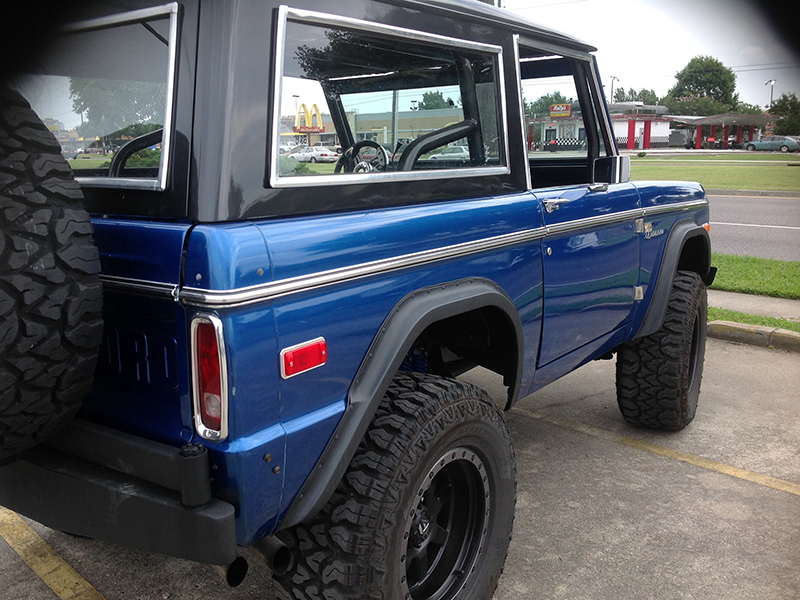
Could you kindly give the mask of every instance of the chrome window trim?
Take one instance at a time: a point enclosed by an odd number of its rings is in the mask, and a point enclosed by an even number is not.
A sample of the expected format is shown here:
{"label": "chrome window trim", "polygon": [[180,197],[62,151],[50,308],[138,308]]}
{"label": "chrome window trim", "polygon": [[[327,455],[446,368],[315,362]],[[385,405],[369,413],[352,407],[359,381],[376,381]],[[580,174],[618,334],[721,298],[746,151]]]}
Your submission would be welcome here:
{"label": "chrome window trim", "polygon": [[101,29],[151,20],[156,17],[167,15],[169,19],[169,31],[167,85],[160,163],[158,176],[154,178],[79,177],[79,170],[76,179],[82,186],[121,189],[139,189],[151,191],[163,191],[167,189],[172,142],[174,135],[173,127],[174,117],[174,102],[177,68],[179,3],[173,2],[159,6],[125,12],[103,17],[76,22],[62,27],[60,31],[71,33]]}
{"label": "chrome window trim", "polygon": [[601,127],[605,138],[602,142],[607,156],[615,156],[620,154],[616,146],[613,130],[609,120],[607,105],[604,99],[605,95],[599,82],[597,77],[596,66],[596,61],[589,61],[590,85],[590,89],[591,101],[595,117],[601,119]]}
{"label": "chrome window trim", "polygon": [[[191,364],[192,374],[192,392],[193,420],[196,432],[203,438],[215,442],[224,441],[228,435],[229,412],[228,407],[228,371],[226,358],[227,354],[224,341],[223,323],[215,314],[199,313],[192,319],[190,333]],[[220,366],[221,412],[220,431],[208,429],[202,422],[199,393],[199,373],[197,367],[197,347],[196,342],[198,326],[203,323],[208,323],[213,326],[216,336]]]}
{"label": "chrome window trim", "polygon": [[527,144],[527,130],[525,116],[525,104],[522,89],[522,83],[520,61],[521,61],[520,44],[520,38],[519,34],[514,34],[513,39],[514,57],[518,96],[520,108],[520,114],[521,128],[523,139],[523,154],[525,158],[525,174],[527,190],[533,190],[532,178],[529,160]]}
{"label": "chrome window trim", "polygon": [[560,236],[595,227],[630,221],[632,226],[634,219],[653,215],[684,211],[708,205],[708,201],[703,199],[644,209],[640,208],[617,213],[586,218],[565,223],[536,228],[393,257],[279,280],[259,285],[230,290],[206,290],[190,287],[181,288],[178,295],[179,300],[187,304],[202,307],[238,307],[377,275],[484,252],[492,251],[544,239],[551,236]]}
{"label": "chrome window trim", "polygon": [[[510,174],[510,162],[507,130],[506,103],[504,79],[503,52],[501,46],[437,35],[391,25],[379,24],[352,18],[292,8],[282,4],[278,10],[274,69],[273,104],[269,158],[269,183],[272,188],[308,187],[417,180],[431,180],[500,175]],[[281,101],[283,89],[286,31],[288,21],[325,26],[340,27],[404,38],[410,40],[483,52],[494,55],[495,67],[498,128],[502,139],[500,148],[505,165],[486,167],[418,171],[310,176],[280,176],[278,147],[280,143]]]}
{"label": "chrome window trim", "polygon": [[592,55],[587,52],[577,50],[573,50],[556,44],[545,42],[524,35],[520,35],[520,43],[533,49],[551,53],[555,55],[571,58],[583,61],[589,61]]}
{"label": "chrome window trim", "polygon": [[467,176],[475,177],[480,176],[505,175],[511,171],[508,167],[474,167],[462,170],[454,169],[369,173],[329,175],[299,176],[281,177],[279,183],[274,183],[271,187],[280,188],[313,187],[348,184],[359,184],[368,183],[372,184],[414,180],[437,180],[463,178]]}

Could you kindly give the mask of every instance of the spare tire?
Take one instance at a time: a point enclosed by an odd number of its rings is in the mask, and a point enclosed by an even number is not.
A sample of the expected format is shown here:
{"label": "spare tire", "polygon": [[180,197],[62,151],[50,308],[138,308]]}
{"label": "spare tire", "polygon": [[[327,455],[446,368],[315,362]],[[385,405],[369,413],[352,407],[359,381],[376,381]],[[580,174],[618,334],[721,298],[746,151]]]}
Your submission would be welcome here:
{"label": "spare tire", "polygon": [[82,205],[83,195],[70,167],[62,155],[60,145],[19,93],[0,88],[0,461],[43,441],[60,429],[77,411],[83,398],[90,390],[102,335],[101,307],[102,301],[99,254],[93,243],[91,222]]}

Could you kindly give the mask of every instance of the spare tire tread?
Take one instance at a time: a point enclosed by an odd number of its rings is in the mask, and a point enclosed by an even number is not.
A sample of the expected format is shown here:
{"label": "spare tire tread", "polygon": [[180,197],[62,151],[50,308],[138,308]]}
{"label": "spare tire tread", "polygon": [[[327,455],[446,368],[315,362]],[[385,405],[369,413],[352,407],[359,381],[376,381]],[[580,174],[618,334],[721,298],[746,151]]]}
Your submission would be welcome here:
{"label": "spare tire tread", "polygon": [[82,192],[61,152],[61,147],[20,94],[0,89],[0,320],[0,383],[0,461],[42,441],[55,432],[79,409],[81,401],[91,387],[102,334],[102,288],[99,278],[100,266],[98,250],[93,243],[91,221],[82,204]]}

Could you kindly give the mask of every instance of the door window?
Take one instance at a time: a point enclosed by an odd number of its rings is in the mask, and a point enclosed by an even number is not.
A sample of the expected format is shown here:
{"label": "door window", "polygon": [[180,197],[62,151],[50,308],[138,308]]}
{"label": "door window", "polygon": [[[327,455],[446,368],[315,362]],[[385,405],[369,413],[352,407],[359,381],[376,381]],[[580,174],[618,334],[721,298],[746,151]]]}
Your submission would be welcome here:
{"label": "door window", "polygon": [[601,105],[593,95],[591,62],[541,51],[521,45],[519,49],[522,99],[524,104],[526,147],[533,188],[592,182],[594,159],[613,153],[613,148],[602,126],[602,116],[596,108]]}

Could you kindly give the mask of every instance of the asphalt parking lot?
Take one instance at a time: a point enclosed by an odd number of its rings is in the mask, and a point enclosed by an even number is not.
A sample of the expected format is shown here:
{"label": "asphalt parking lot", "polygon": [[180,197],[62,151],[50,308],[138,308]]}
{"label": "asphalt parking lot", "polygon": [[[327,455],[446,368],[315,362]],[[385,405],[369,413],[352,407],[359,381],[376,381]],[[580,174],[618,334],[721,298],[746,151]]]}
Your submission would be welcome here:
{"label": "asphalt parking lot", "polygon": [[[800,419],[800,354],[709,340],[701,399],[695,421],[682,433],[663,434],[633,429],[620,420],[614,393],[614,362],[594,362],[522,401],[507,416],[514,439],[518,464],[518,496],[514,541],[494,600],[582,599],[605,600],[686,599],[775,600],[800,598]],[[28,521],[37,535],[14,538],[15,550],[6,540],[24,527],[0,517],[0,600],[58,598],[45,579],[65,598],[150,599],[274,599],[268,569],[247,550],[252,570],[241,587],[230,590],[210,567],[69,536]],[[505,391],[483,372],[470,375],[499,398]]]}

